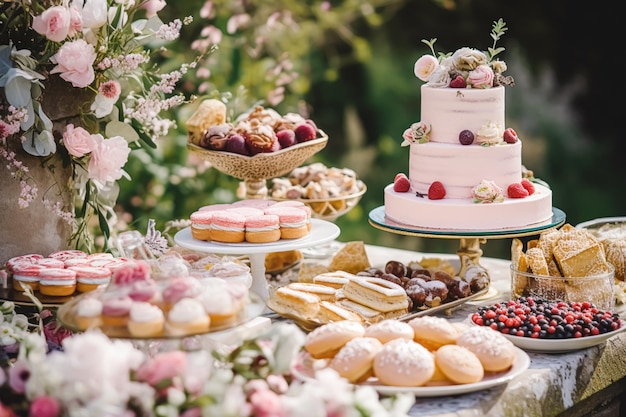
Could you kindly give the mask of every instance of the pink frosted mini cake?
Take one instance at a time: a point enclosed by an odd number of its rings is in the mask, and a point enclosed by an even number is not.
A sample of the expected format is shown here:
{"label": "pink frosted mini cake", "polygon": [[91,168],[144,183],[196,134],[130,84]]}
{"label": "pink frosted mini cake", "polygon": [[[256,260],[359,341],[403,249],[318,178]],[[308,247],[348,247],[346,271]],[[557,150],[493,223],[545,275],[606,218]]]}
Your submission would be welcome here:
{"label": "pink frosted mini cake", "polygon": [[[549,221],[552,216],[552,194],[550,189],[525,172],[522,165],[522,142],[513,129],[505,126],[505,86],[514,84],[513,79],[503,75],[507,65],[494,57],[505,48],[491,48],[486,52],[464,47],[450,55],[436,54],[433,47],[434,41],[422,41],[431,47],[432,55],[424,55],[416,61],[414,71],[416,76],[427,84],[421,86],[421,121],[414,123],[404,132],[402,146],[409,147],[409,174],[397,173],[393,183],[384,188],[385,219],[416,228],[459,230],[492,230],[527,227]],[[504,21],[493,22],[492,39],[499,39],[506,29]]]}

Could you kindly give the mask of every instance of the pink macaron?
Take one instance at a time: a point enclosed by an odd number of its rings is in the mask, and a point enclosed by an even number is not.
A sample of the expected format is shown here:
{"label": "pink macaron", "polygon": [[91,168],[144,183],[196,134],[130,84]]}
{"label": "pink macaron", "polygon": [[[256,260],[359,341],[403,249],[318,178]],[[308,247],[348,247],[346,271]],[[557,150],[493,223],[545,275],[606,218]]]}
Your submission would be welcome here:
{"label": "pink macaron", "polygon": [[73,294],[76,289],[76,272],[70,269],[60,268],[43,268],[39,274],[39,290],[41,294],[52,296],[68,296]]}
{"label": "pink macaron", "polygon": [[44,267],[51,268],[64,268],[65,266],[64,261],[60,260],[61,259],[49,258],[45,258],[34,261],[36,264]]}
{"label": "pink macaron", "polygon": [[33,291],[39,290],[40,273],[45,267],[26,261],[21,261],[21,262],[13,264],[12,270],[13,288],[19,291],[23,291],[22,283],[24,284],[28,284]]}
{"label": "pink macaron", "polygon": [[272,214],[261,214],[255,216],[247,217],[245,225],[245,240],[252,243],[265,243],[278,241],[281,237],[279,216]]}
{"label": "pink macaron", "polygon": [[275,202],[271,200],[261,199],[246,199],[240,200],[232,203],[232,207],[248,207],[257,208],[263,210],[268,207],[274,204]]}
{"label": "pink macaron", "polygon": [[64,261],[68,259],[75,258],[83,258],[87,257],[87,253],[83,251],[79,250],[61,250],[63,251],[58,251],[48,254],[48,258],[60,259],[58,260]]}
{"label": "pink macaron", "polygon": [[190,215],[191,226],[190,228],[192,236],[195,239],[207,241],[211,241],[211,227],[213,215],[218,211],[208,210],[200,210],[195,212]]}
{"label": "pink macaron", "polygon": [[264,214],[263,210],[258,208],[250,207],[234,207],[227,210],[228,212],[232,212],[243,215],[243,216],[248,217],[252,217],[262,215]]}
{"label": "pink macaron", "polygon": [[37,260],[45,258],[40,254],[29,254],[13,257],[6,261],[5,266],[10,271],[14,270],[15,265],[20,264],[34,264]]}
{"label": "pink macaron", "polygon": [[228,210],[215,212],[212,219],[211,234],[212,240],[219,242],[236,243],[245,241],[245,226],[246,218],[244,215]]}
{"label": "pink macaron", "polygon": [[82,293],[92,291],[101,286],[108,285],[111,279],[112,273],[110,269],[103,267],[79,266],[75,266],[67,268],[76,272],[77,290]]}
{"label": "pink macaron", "polygon": [[198,209],[198,211],[217,211],[232,208],[232,205],[228,203],[218,203],[220,204],[215,204],[203,206]]}
{"label": "pink macaron", "polygon": [[272,207],[292,207],[304,210],[309,218],[311,217],[312,211],[311,207],[304,203],[305,202],[294,200],[285,200],[283,201],[276,202],[276,204]]}
{"label": "pink macaron", "polygon": [[281,239],[287,239],[300,238],[306,236],[309,231],[309,218],[304,210],[294,207],[274,207],[274,206],[265,210],[265,214],[276,214],[279,218],[281,233]]}

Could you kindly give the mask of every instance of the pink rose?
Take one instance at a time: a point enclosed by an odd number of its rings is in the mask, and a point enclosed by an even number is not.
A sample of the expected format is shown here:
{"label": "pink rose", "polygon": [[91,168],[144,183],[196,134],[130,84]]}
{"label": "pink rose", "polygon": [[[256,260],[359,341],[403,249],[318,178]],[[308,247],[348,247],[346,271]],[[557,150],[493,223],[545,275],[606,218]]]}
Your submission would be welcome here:
{"label": "pink rose", "polygon": [[44,395],[36,398],[31,402],[29,409],[29,417],[56,417],[60,415],[60,406],[58,402],[55,398]]}
{"label": "pink rose", "polygon": [[414,65],[414,73],[416,77],[425,82],[427,82],[430,76],[439,65],[437,58],[432,55],[424,55],[417,60]]}
{"label": "pink rose", "polygon": [[97,56],[93,46],[82,39],[79,39],[74,41],[65,43],[50,60],[57,65],[52,69],[51,73],[60,73],[62,78],[67,81],[72,83],[73,87],[84,88],[93,82],[95,78],[93,64]]}
{"label": "pink rose", "polygon": [[82,19],[80,12],[76,6],[71,6],[69,10],[70,18],[70,22],[68,36],[73,36],[77,33],[82,31],[83,24]]}
{"label": "pink rose", "polygon": [[171,351],[157,354],[142,364],[137,371],[136,376],[137,380],[146,382],[152,386],[155,386],[160,383],[169,379],[182,375],[186,372],[187,362],[187,357],[185,352],[179,351]]}
{"label": "pink rose", "polygon": [[69,9],[63,6],[53,6],[46,10],[40,15],[36,16],[33,20],[32,26],[35,31],[41,35],[45,35],[47,39],[56,42],[62,42],[67,36],[69,32],[71,19]]}
{"label": "pink rose", "polygon": [[68,124],[63,135],[63,143],[65,147],[72,156],[79,158],[91,152],[95,146],[95,142],[90,133],[81,127],[76,127],[72,124]]}
{"label": "pink rose", "polygon": [[467,80],[467,82],[476,88],[488,88],[492,87],[493,83],[494,75],[493,70],[487,65],[479,65],[476,69],[470,71]]}
{"label": "pink rose", "polygon": [[126,285],[139,281],[147,281],[150,277],[150,265],[144,261],[138,260],[121,267],[116,270],[112,278],[112,280],[115,284]]}
{"label": "pink rose", "polygon": [[101,135],[97,134],[92,136],[95,140],[95,145],[92,151],[88,169],[89,178],[97,180],[103,183],[113,182],[121,178],[123,174],[122,168],[127,161],[130,153],[130,148],[126,140],[120,136],[116,136],[105,140]]}
{"label": "pink rose", "polygon": [[166,1],[164,0],[148,0],[141,5],[140,8],[146,10],[146,17],[150,18],[156,16],[158,12],[162,10],[166,5]]}

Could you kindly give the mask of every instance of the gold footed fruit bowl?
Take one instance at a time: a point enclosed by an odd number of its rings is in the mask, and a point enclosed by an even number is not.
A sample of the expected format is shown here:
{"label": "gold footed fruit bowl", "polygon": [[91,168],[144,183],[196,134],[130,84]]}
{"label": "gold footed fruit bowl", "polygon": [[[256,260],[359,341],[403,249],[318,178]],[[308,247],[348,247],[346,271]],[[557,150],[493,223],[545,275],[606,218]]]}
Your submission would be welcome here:
{"label": "gold footed fruit bowl", "polygon": [[322,137],[288,147],[275,152],[261,153],[252,156],[248,156],[222,151],[209,150],[188,142],[188,149],[209,163],[219,171],[236,178],[244,181],[246,189],[246,198],[266,198],[268,190],[266,184],[267,179],[278,177],[287,173],[300,166],[309,158],[324,148],[328,141],[328,136],[322,132]]}
{"label": "gold footed fruit bowl", "polygon": [[297,199],[281,198],[271,198],[272,200],[281,201],[285,201],[289,200],[302,202],[310,207],[312,212],[312,217],[329,221],[333,221],[345,214],[357,205],[367,190],[367,186],[362,182],[359,189],[356,193],[323,199],[313,199],[301,198]]}

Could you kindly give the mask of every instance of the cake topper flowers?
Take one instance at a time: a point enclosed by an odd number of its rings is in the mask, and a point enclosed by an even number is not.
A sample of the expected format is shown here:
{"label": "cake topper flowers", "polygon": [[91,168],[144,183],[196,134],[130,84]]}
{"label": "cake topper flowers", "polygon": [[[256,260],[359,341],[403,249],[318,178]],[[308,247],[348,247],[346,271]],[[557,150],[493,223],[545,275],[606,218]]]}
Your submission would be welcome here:
{"label": "cake topper flowers", "polygon": [[[40,198],[49,210],[66,221],[73,231],[72,246],[90,248],[94,245],[87,225],[91,217],[97,218],[101,234],[108,238],[110,233],[108,224],[115,215],[113,210],[119,191],[117,181],[123,177],[130,178],[123,168],[132,149],[143,147],[156,147],[155,141],[175,126],[175,121],[162,117],[162,113],[189,101],[183,95],[175,93],[175,86],[195,63],[184,64],[169,73],[162,73],[152,60],[165,51],[165,44],[178,38],[182,25],[191,22],[191,18],[163,23],[156,14],[166,5],[164,0],[65,0],[45,1],[15,0],[1,3],[0,14],[3,24],[0,30],[0,159],[12,178],[20,183],[21,194],[15,206],[26,210],[35,199]],[[37,157],[52,170],[71,166],[70,183],[57,183],[54,190],[40,189],[30,172],[34,167],[24,162],[26,154]],[[62,162],[55,166],[51,163],[53,157],[60,157]],[[58,197],[69,193],[73,197],[69,199]]]}
{"label": "cake topper flowers", "polygon": [[421,41],[430,47],[432,55],[424,55],[415,62],[414,69],[415,76],[432,87],[467,88],[488,88],[507,85],[515,85],[512,77],[503,75],[507,68],[506,63],[494,58],[506,49],[502,47],[496,47],[497,42],[508,29],[503,19],[493,22],[492,30],[490,35],[494,43],[484,52],[476,49],[465,47],[459,49],[452,53],[436,53],[434,47],[437,38]]}

